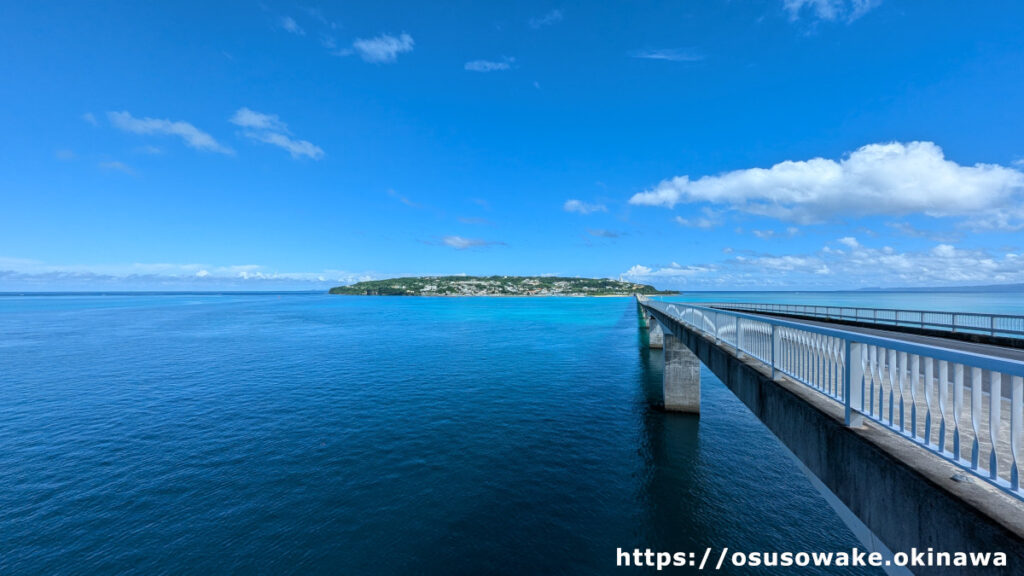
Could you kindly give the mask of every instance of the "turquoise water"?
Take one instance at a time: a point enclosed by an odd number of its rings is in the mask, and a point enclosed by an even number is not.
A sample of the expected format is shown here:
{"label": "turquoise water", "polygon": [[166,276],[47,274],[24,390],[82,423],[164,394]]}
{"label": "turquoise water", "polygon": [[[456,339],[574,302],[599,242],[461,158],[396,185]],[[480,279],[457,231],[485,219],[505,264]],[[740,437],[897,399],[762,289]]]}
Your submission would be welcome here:
{"label": "turquoise water", "polygon": [[[0,304],[0,574],[169,573],[438,574],[613,573],[617,548],[701,552],[708,546],[744,551],[838,551],[858,544],[764,427],[708,371],[703,373],[703,413],[699,420],[650,408],[660,389],[661,357],[640,347],[635,305],[626,298],[369,298],[301,294],[3,296]],[[807,570],[800,574],[859,574],[865,571]],[[878,304],[878,294],[865,294],[864,304]],[[981,307],[987,295],[963,304]]]}

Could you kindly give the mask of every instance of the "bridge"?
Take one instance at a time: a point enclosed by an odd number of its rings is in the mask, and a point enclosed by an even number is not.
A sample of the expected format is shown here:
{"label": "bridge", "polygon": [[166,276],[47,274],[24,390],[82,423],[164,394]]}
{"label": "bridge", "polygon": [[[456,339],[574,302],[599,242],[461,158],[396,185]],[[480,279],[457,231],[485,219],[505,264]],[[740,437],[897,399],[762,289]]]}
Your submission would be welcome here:
{"label": "bridge", "polygon": [[[1012,573],[1024,574],[1024,492],[1021,481],[1024,464],[1024,317],[925,311],[742,303],[706,304],[658,301],[636,296],[646,345],[664,350],[663,408],[696,415],[700,413],[700,368],[703,363],[788,447],[806,474],[866,546],[885,555],[916,550],[1006,552]],[[916,574],[968,574],[971,567],[914,568]],[[908,573],[891,567],[889,573]]]}

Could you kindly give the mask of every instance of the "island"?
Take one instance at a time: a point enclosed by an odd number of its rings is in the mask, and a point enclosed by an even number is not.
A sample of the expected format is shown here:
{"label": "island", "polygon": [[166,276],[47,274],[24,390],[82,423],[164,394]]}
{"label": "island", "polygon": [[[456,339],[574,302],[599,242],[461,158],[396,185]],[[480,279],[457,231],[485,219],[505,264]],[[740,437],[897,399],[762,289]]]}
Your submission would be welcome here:
{"label": "island", "polygon": [[679,294],[674,291],[661,291],[650,285],[607,279],[536,276],[427,276],[423,277],[407,277],[359,282],[351,285],[334,287],[329,290],[329,294],[352,295],[409,296],[626,296],[634,294],[653,295]]}

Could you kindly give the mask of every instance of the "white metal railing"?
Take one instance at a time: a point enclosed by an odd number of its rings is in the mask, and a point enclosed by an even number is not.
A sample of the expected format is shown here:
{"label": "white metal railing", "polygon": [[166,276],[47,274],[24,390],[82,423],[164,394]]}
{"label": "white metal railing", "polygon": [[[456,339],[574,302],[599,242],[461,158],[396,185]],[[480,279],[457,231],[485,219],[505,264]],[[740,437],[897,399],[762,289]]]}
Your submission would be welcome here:
{"label": "white metal railing", "polygon": [[844,405],[846,425],[858,425],[862,418],[871,419],[903,437],[925,447],[1017,497],[1024,499],[1020,476],[1024,451],[1024,362],[818,326],[695,305],[647,300],[641,304],[734,349],[738,356],[751,356],[770,369],[773,380],[783,375],[812,388]]}
{"label": "white metal railing", "polygon": [[842,320],[902,327],[945,330],[957,333],[970,333],[1017,338],[1024,337],[1024,316],[957,312],[871,308],[813,305],[757,303],[707,303],[703,306],[764,313],[774,313],[806,316],[831,320]]}

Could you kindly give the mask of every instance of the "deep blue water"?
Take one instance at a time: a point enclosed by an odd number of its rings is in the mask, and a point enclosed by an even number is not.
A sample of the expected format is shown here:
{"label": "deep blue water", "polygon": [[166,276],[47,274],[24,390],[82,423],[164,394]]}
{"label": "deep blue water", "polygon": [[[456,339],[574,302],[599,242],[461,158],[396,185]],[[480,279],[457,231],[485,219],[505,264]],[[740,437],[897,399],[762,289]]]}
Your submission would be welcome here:
{"label": "deep blue water", "polygon": [[270,295],[3,296],[0,306],[0,574],[222,573],[241,574],[436,574],[615,573],[615,548],[702,552],[707,545],[737,550],[830,551],[858,544],[771,434],[709,372],[704,372],[701,418],[661,413],[650,402],[660,389],[661,353],[642,350],[634,305],[629,298],[376,298],[279,293]]}

